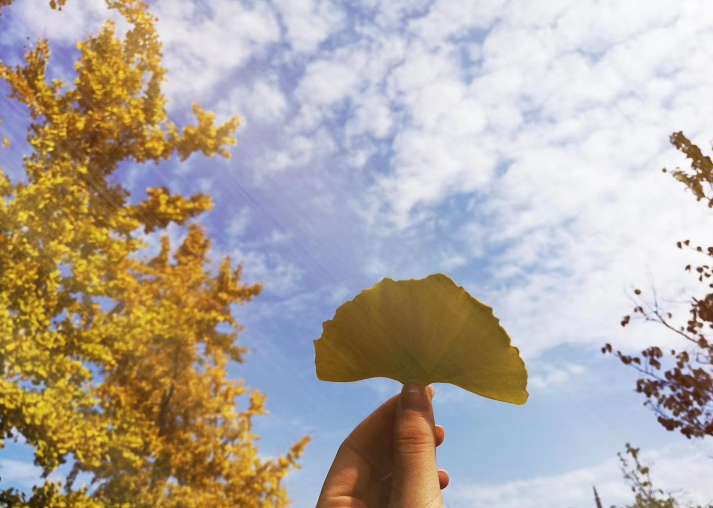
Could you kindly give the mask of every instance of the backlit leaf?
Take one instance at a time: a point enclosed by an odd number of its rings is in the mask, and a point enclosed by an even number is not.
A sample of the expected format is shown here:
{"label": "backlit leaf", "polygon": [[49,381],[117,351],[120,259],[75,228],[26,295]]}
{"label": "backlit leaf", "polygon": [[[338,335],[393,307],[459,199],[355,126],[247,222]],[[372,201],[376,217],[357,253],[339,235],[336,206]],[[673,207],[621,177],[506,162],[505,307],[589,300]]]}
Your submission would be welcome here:
{"label": "backlit leaf", "polygon": [[432,383],[450,383],[485,397],[515,404],[524,404],[527,400],[527,371],[517,348],[511,346],[511,339],[500,325],[491,308],[478,301],[446,275],[434,274],[424,279],[395,281],[387,278],[338,308],[333,319],[323,324],[323,334],[315,343],[317,377],[325,381],[347,382],[377,377],[390,378],[401,382],[416,381],[425,385]]}

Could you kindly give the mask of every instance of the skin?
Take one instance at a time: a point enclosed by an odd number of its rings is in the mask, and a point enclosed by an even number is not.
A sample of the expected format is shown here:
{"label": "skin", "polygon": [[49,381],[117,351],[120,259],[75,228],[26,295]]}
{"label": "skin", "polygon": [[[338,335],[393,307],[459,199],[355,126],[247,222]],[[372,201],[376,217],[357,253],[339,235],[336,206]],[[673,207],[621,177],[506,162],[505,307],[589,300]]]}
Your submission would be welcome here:
{"label": "skin", "polygon": [[401,393],[389,399],[364,420],[348,437],[340,447],[323,486],[316,508],[444,508],[441,492],[449,484],[449,475],[436,467],[436,448],[444,441],[445,429],[435,424],[432,401],[435,392],[432,386],[425,387],[415,383],[406,383]]}

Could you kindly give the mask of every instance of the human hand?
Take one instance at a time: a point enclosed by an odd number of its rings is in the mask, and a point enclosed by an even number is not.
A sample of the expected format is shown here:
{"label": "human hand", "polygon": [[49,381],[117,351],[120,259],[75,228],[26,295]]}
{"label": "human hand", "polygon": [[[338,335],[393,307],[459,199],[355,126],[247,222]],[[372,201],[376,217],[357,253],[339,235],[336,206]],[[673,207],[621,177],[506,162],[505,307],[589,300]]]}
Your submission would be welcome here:
{"label": "human hand", "polygon": [[445,431],[443,427],[435,425],[431,401],[434,395],[433,386],[424,387],[415,383],[406,383],[403,388],[401,394],[394,396],[377,409],[358,426],[341,445],[325,481],[316,508],[444,508],[441,492],[449,483],[449,477],[445,471],[436,468],[436,448],[444,441]]}

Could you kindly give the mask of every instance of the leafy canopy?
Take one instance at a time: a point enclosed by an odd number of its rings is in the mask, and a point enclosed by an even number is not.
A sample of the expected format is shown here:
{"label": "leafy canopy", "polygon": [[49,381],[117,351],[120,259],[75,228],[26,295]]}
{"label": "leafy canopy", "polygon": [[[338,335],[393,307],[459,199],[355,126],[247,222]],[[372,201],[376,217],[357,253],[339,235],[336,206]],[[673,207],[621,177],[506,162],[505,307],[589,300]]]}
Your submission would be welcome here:
{"label": "leafy canopy", "polygon": [[[265,396],[226,376],[229,361],[241,362],[246,350],[235,344],[240,327],[231,314],[231,305],[246,303],[259,294],[262,286],[241,284],[241,268],[225,257],[214,271],[207,257],[212,244],[198,224],[189,224],[185,241],[174,247],[164,235],[160,253],[152,260],[143,255],[140,234],[163,230],[171,223],[182,225],[213,206],[209,195],[175,196],[166,188],[147,189],[148,198],[132,205],[129,191],[111,178],[121,163],[139,164],[186,158],[195,153],[229,157],[239,119],[215,126],[214,115],[193,104],[197,124],[180,129],[168,121],[161,87],[166,75],[154,19],[139,0],[108,0],[108,8],[117,10],[132,26],[124,39],[119,39],[111,22],[76,46],[80,49],[73,86],[46,78],[51,56],[47,39],[25,48],[24,64],[13,68],[0,61],[0,78],[11,90],[8,99],[25,106],[30,120],[28,135],[29,153],[24,159],[25,182],[13,182],[0,167],[0,442],[21,435],[35,451],[35,462],[44,472],[44,479],[61,464],[72,463],[72,472],[63,484],[41,480],[29,497],[12,489],[0,490],[0,505],[43,507],[260,507],[288,505],[282,479],[302,453],[307,437],[294,445],[287,455],[269,461],[258,458],[252,416],[265,414]],[[92,486],[73,489],[78,473],[89,474]]]}

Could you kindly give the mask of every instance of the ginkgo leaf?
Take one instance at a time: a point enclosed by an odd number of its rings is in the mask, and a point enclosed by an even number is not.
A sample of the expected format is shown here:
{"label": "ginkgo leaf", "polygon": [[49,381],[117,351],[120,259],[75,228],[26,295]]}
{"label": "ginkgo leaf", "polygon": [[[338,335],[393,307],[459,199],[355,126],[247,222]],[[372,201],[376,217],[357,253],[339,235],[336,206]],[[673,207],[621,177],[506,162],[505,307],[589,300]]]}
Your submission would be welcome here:
{"label": "ginkgo leaf", "polygon": [[511,346],[511,339],[500,325],[491,308],[478,301],[446,275],[434,274],[420,280],[394,280],[387,278],[339,307],[333,319],[323,323],[323,335],[315,342],[317,376],[322,381],[348,382],[377,377],[389,378],[402,382],[415,381],[425,385],[433,383],[449,383],[488,398],[520,405],[527,401],[527,371],[517,348]]}

